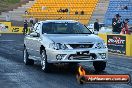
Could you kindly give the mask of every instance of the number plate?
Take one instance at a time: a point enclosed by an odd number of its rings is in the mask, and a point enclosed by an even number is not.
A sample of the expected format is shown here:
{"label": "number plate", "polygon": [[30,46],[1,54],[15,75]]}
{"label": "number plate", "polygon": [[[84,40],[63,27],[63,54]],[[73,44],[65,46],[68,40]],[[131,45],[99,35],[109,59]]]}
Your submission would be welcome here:
{"label": "number plate", "polygon": [[83,51],[81,52],[77,52],[77,55],[89,55],[89,51]]}

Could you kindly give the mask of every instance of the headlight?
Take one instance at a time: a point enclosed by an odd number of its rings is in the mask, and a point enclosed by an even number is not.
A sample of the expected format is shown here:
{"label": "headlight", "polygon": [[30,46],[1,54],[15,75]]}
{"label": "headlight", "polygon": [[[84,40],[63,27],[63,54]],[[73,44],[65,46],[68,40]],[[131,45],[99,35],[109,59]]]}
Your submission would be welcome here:
{"label": "headlight", "polygon": [[103,42],[99,42],[101,43],[96,43],[95,48],[101,49],[102,48],[107,48],[107,45]]}
{"label": "headlight", "polygon": [[52,43],[52,45],[51,43],[49,47],[56,50],[65,50],[67,48],[65,44],[57,43]]}

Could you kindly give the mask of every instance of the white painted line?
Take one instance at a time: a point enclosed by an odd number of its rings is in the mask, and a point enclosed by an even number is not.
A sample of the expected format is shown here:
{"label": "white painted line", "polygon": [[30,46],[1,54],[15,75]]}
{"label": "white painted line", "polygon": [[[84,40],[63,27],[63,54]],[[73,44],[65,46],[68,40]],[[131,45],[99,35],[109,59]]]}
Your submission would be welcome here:
{"label": "white painted line", "polygon": [[0,42],[12,42],[16,40],[14,40],[0,40]]}

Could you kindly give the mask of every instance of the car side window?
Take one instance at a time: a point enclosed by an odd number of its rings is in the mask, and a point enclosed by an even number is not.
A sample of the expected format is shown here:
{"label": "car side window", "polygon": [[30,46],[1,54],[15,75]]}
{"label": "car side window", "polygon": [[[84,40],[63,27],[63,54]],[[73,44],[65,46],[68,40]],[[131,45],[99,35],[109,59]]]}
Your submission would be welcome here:
{"label": "car side window", "polygon": [[44,23],[42,26],[42,34],[46,33],[50,33],[54,32],[54,31],[52,27],[52,23]]}

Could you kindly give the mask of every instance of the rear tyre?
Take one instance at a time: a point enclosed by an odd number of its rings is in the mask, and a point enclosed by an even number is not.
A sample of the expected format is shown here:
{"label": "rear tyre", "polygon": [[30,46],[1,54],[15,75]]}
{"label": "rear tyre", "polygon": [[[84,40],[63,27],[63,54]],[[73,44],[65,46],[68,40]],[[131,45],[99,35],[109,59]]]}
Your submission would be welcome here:
{"label": "rear tyre", "polygon": [[23,53],[24,54],[23,57],[24,57],[24,61],[25,65],[34,65],[34,60],[30,59],[29,60],[29,55],[25,47]]}
{"label": "rear tyre", "polygon": [[45,72],[49,72],[50,71],[49,66],[51,65],[47,62],[47,58],[46,51],[44,50],[42,50],[41,57],[41,62],[42,70]]}
{"label": "rear tyre", "polygon": [[103,71],[104,69],[105,71],[106,66],[106,62],[102,61],[95,61],[97,62],[93,62],[94,69],[99,72]]}

